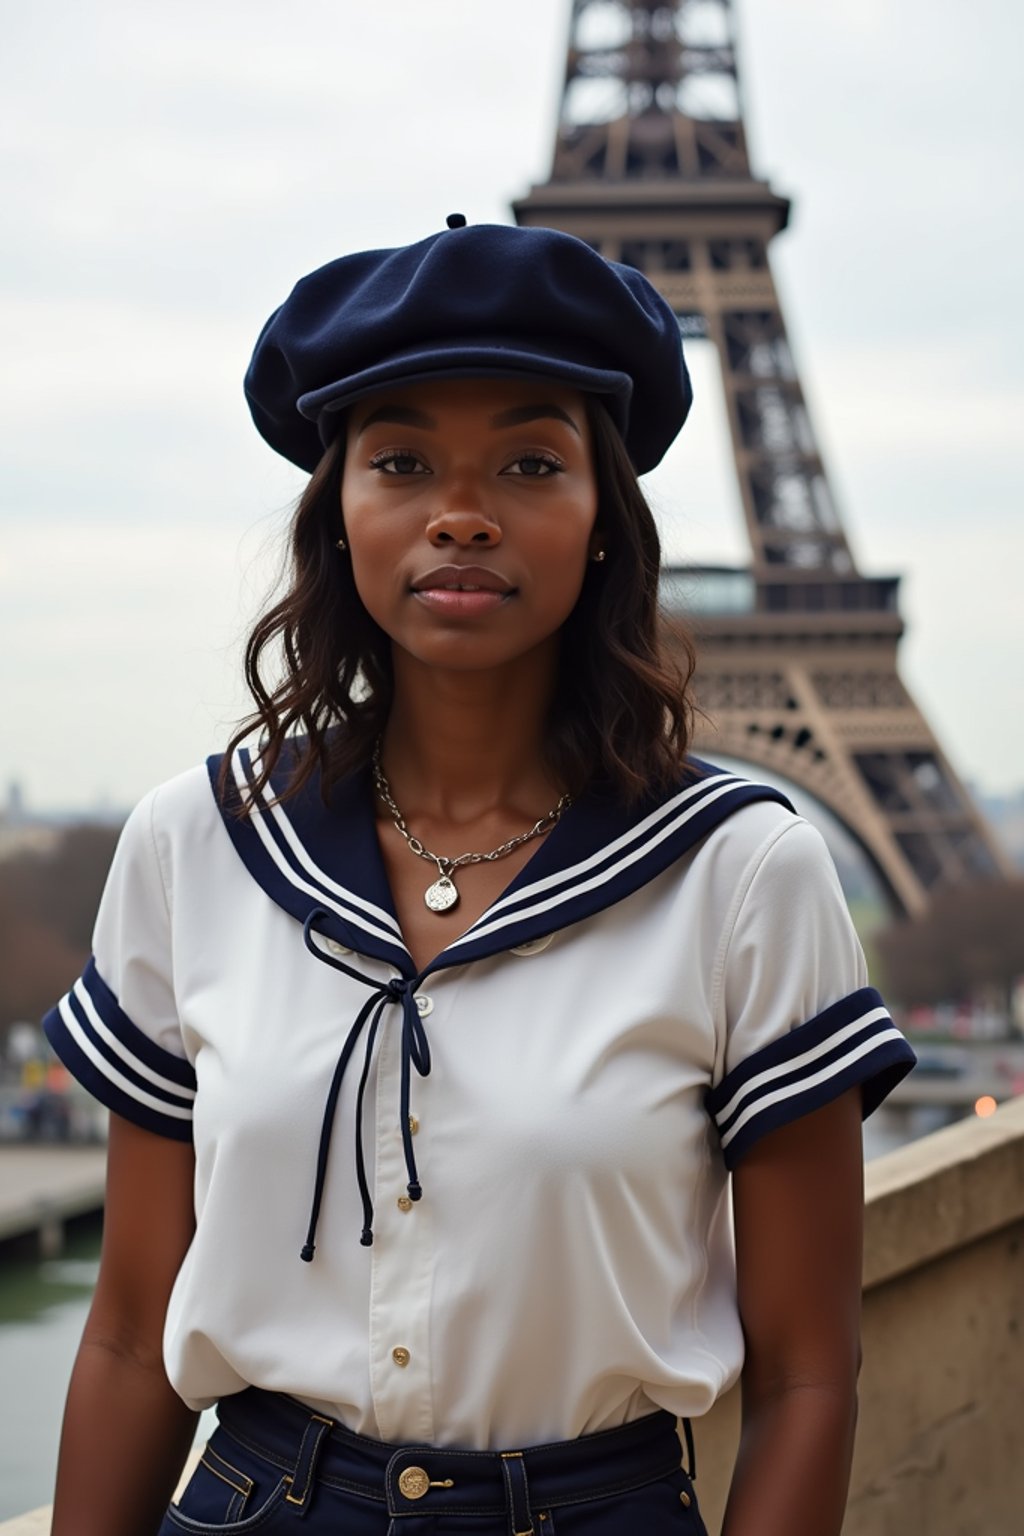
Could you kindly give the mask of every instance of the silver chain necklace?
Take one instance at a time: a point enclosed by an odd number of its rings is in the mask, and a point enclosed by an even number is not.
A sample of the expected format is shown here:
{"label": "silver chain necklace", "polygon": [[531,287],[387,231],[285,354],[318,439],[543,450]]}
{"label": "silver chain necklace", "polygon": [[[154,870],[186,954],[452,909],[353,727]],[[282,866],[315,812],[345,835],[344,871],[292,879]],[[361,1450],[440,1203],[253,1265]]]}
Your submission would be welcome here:
{"label": "silver chain necklace", "polygon": [[461,897],[452,876],[460,866],[498,860],[547,831],[556,824],[571,803],[571,795],[563,794],[555,807],[538,820],[530,830],[511,839],[488,853],[466,853],[454,858],[442,857],[426,849],[422,842],[411,833],[394,799],[388,782],[383,772],[380,757],[381,750],[379,740],[374,747],[372,763],[373,777],[376,790],[391,816],[395,826],[413,853],[436,864],[439,878],[428,887],[424,894],[424,902],[431,911],[442,913],[454,907]]}

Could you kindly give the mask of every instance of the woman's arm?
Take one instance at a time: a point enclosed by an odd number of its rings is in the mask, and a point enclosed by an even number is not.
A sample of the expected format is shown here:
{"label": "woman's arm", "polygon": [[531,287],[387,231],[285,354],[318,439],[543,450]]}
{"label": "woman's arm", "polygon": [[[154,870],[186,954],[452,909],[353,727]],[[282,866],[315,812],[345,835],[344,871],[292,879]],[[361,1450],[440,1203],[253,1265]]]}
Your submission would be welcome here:
{"label": "woman's arm", "polygon": [[747,1347],[742,1379],[742,1435],[721,1536],[839,1536],[845,1511],[857,1411],[856,1381],[859,1370],[863,1211],[863,1165],[860,1088],[852,1088],[830,1104],[762,1137],[749,1151],[733,1173],[739,1308]]}
{"label": "woman's arm", "polygon": [[61,1440],[52,1536],[149,1536],[157,1531],[194,1435],[196,1418],[169,1386],[162,1362],[162,1333],[169,1294],[193,1231],[193,1147],[148,1132],[111,1114],[103,1242],[98,1283],[71,1378]]}

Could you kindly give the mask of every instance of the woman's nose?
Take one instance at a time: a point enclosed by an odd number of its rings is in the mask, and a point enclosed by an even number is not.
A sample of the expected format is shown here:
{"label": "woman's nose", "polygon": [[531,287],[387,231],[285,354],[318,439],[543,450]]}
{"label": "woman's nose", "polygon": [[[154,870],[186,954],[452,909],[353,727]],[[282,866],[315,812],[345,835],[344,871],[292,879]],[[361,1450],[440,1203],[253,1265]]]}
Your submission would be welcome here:
{"label": "woman's nose", "polygon": [[448,544],[493,546],[501,542],[501,529],[499,523],[469,496],[464,494],[435,509],[428,522],[427,535],[434,545]]}

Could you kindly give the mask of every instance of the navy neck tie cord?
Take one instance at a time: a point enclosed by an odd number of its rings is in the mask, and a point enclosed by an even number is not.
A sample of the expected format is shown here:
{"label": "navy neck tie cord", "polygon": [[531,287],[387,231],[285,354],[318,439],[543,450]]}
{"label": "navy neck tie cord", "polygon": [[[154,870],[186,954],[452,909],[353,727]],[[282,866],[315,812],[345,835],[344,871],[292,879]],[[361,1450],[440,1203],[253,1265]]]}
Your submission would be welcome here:
{"label": "navy neck tie cord", "polygon": [[307,1237],[300,1255],[304,1262],[312,1261],[325,1180],[334,1118],[342,1081],[360,1033],[369,1019],[365,1052],[356,1101],[355,1154],[357,1180],[363,1207],[362,1245],[369,1246],[373,1240],[373,1204],[366,1175],[362,1130],[364,1097],[377,1034],[385,1007],[394,1002],[402,1005],[400,1123],[410,1199],[416,1201],[422,1197],[413,1148],[410,1121],[411,1066],[423,1077],[430,1075],[430,1053],[426,1033],[415,1002],[415,990],[420,978],[393,977],[383,984],[317,947],[312,936],[316,923],[331,916],[325,909],[314,909],[303,924],[303,939],[312,956],[374,989],[351,1026],[334,1070],[326,1101],[319,1142],[314,1189]]}

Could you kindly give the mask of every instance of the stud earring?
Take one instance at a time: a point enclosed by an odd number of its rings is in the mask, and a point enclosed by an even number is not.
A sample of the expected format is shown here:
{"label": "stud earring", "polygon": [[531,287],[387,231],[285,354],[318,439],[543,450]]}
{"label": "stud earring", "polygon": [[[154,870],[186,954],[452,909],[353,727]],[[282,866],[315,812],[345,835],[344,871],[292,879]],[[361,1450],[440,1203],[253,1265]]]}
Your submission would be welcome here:
{"label": "stud earring", "polygon": [[604,549],[600,549],[591,556],[591,560],[595,563],[603,562],[606,558],[606,552]]}
{"label": "stud earring", "polygon": [[348,546],[344,538],[339,538],[336,542],[336,546],[340,552],[345,552]]}

